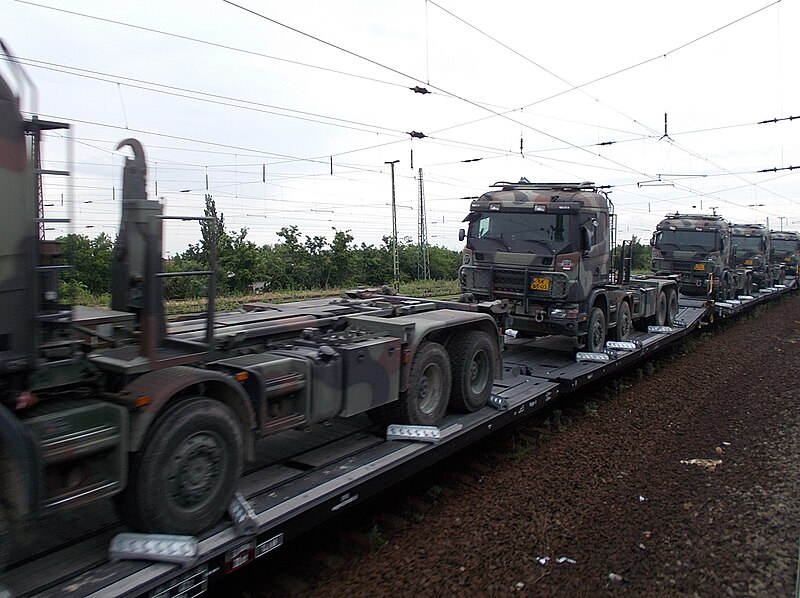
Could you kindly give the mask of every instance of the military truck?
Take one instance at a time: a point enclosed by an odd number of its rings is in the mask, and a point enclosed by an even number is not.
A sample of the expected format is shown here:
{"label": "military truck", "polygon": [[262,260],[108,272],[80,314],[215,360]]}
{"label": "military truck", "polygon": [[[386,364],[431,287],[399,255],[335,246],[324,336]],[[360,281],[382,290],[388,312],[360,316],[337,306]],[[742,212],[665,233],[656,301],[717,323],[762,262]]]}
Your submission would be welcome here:
{"label": "military truck", "polygon": [[518,183],[498,182],[490,190],[471,202],[467,229],[460,230],[460,240],[466,240],[459,277],[464,300],[490,301],[504,298],[513,304],[506,325],[522,336],[563,335],[577,339],[577,345],[593,352],[602,352],[608,334],[619,340],[628,339],[633,326],[673,324],[677,317],[678,284],[674,278],[635,278],[613,269],[612,249],[614,245],[613,208],[607,194],[593,183],[531,183],[524,179]]}
{"label": "military truck", "polygon": [[[334,418],[368,413],[381,422],[436,426],[448,408],[472,412],[484,406],[499,371],[501,342],[497,321],[503,310],[501,302],[469,305],[386,295],[375,291],[354,292],[340,299],[321,299],[281,305],[252,302],[233,313],[215,314],[216,257],[211,239],[208,271],[169,273],[162,272],[162,205],[146,195],[146,163],[142,144],[130,138],[119,145],[134,152],[125,162],[121,222],[113,256],[112,309],[69,306],[59,295],[58,274],[69,268],[57,242],[41,240],[39,225],[48,219],[36,218],[40,172],[26,154],[26,135],[33,144],[33,155],[41,155],[42,130],[65,128],[69,125],[21,117],[18,99],[0,77],[0,200],[6,208],[0,246],[0,461],[0,557],[7,557],[12,537],[19,538],[29,518],[113,496],[124,520],[136,531],[196,534],[214,525],[226,510],[246,461],[253,456],[256,438],[291,428],[304,428]],[[165,277],[199,275],[209,279],[208,308],[203,315],[166,321],[160,288]]]}
{"label": "military truck", "polygon": [[657,275],[679,274],[681,282],[681,293],[690,296],[709,298],[720,301],[734,298],[735,293],[746,291],[747,276],[735,268],[730,223],[718,215],[676,213],[667,215],[658,225],[651,239],[652,250],[652,269]]}
{"label": "military truck", "polygon": [[774,253],[770,231],[767,227],[761,224],[732,224],[731,229],[731,240],[734,256],[734,264],[740,277],[743,281],[742,292],[748,296],[753,290],[784,283],[785,278],[785,266],[781,263],[774,263]]}
{"label": "military truck", "polygon": [[771,231],[771,236],[773,251],[773,263],[783,265],[787,274],[796,276],[798,272],[798,263],[800,260],[800,233],[793,231]]}

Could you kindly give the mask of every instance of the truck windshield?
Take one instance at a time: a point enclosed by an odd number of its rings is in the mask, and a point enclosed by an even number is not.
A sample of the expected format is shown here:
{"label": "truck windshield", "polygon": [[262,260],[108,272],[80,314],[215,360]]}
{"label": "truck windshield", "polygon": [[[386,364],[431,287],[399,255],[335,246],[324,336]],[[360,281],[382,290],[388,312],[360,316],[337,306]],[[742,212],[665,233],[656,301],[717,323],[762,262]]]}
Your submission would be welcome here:
{"label": "truck windshield", "polygon": [[797,251],[800,247],[800,242],[790,239],[773,239],[772,243],[774,248],[776,252],[791,253]]}
{"label": "truck windshield", "polygon": [[732,244],[736,246],[739,253],[755,253],[765,249],[765,244],[762,237],[758,237],[732,236]]}
{"label": "truck windshield", "polygon": [[717,232],[709,231],[679,230],[662,230],[664,231],[657,231],[654,246],[659,249],[684,250],[703,250],[710,251],[719,249]]}
{"label": "truck windshield", "polygon": [[[562,252],[570,246],[569,215],[561,214],[506,212],[481,213],[471,213],[468,234],[470,245],[476,249],[485,251],[501,249],[511,252],[521,252],[554,254]],[[491,246],[484,247],[484,243]]]}

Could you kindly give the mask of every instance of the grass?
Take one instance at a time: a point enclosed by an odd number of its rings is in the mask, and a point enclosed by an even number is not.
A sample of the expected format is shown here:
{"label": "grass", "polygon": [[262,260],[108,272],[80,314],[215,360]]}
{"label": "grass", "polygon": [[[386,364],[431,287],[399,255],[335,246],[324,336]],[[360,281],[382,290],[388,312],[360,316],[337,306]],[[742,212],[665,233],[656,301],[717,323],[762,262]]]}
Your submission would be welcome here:
{"label": "grass", "polygon": [[[216,297],[216,311],[232,311],[240,308],[244,303],[253,302],[276,303],[284,303],[322,297],[341,297],[344,291],[359,287],[355,285],[346,288],[330,289],[305,289],[289,290],[256,294],[238,294]],[[408,296],[434,298],[455,297],[459,292],[458,280],[420,280],[401,284],[399,294]],[[169,300],[164,303],[166,315],[171,316],[205,312],[207,302],[205,298]],[[76,304],[98,307],[106,307],[110,305],[109,295],[94,296],[83,292],[75,301]]]}

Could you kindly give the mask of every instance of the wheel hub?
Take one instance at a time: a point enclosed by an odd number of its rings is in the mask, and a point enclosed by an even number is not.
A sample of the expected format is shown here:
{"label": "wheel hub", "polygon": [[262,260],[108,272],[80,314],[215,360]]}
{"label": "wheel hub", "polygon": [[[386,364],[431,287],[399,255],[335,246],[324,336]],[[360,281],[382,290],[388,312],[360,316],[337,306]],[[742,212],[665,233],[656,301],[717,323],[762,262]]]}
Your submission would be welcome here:
{"label": "wheel hub", "polygon": [[441,393],[442,385],[441,374],[435,367],[429,366],[420,380],[417,395],[420,411],[426,414],[432,413],[436,409]]}
{"label": "wheel hub", "polygon": [[482,351],[475,355],[470,364],[469,371],[469,384],[472,392],[478,393],[482,391],[487,381],[489,367],[488,356]]}
{"label": "wheel hub", "polygon": [[169,480],[171,496],[177,505],[183,508],[192,508],[203,502],[209,494],[220,474],[221,447],[217,439],[208,433],[194,435],[179,446],[173,455],[171,474]]}

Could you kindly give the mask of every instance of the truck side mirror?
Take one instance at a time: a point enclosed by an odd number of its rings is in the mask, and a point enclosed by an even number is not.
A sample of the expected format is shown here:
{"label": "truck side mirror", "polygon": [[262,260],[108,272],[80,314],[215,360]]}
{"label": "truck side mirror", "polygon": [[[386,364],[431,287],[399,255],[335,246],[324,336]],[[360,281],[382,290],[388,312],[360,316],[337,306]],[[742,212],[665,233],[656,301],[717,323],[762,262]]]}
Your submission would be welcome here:
{"label": "truck side mirror", "polygon": [[583,226],[581,228],[581,249],[584,251],[588,251],[592,246],[591,233],[587,227]]}
{"label": "truck side mirror", "polygon": [[465,231],[463,228],[459,230],[459,237],[458,235],[459,241],[464,241],[466,234],[465,236]]}

